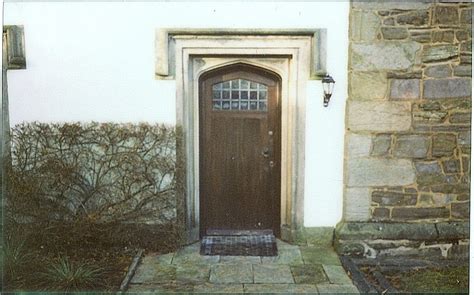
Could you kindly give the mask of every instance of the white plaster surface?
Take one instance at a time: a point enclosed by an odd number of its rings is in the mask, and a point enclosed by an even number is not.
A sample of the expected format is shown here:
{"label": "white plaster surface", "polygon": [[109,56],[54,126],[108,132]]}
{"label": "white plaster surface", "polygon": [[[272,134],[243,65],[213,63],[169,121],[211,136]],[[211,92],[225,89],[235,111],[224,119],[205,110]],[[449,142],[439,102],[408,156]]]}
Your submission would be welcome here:
{"label": "white plaster surface", "polygon": [[342,217],[342,184],[344,113],[344,102],[347,95],[348,1],[335,2],[300,2],[296,3],[276,2],[158,2],[73,2],[11,2],[4,5],[4,25],[25,25],[25,41],[27,60],[27,70],[8,71],[11,125],[26,121],[58,122],[73,121],[162,122],[174,124],[176,120],[176,85],[174,81],[159,81],[154,79],[154,42],[155,28],[328,28],[328,55],[327,68],[336,81],[335,92],[328,108],[322,107],[322,89],[319,81],[308,82],[307,103],[305,197],[305,226],[334,226]]}

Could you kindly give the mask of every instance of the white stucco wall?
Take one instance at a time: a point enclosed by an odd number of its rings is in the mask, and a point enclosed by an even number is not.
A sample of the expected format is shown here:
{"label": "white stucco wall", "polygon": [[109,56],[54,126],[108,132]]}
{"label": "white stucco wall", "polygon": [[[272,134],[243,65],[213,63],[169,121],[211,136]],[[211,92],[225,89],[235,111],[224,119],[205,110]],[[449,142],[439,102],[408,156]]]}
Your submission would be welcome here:
{"label": "white stucco wall", "polygon": [[69,121],[85,121],[154,122],[175,123],[175,82],[154,80],[154,41],[156,28],[327,28],[328,32],[328,70],[337,82],[329,108],[322,107],[322,88],[319,80],[308,83],[307,103],[305,195],[305,226],[334,226],[342,217],[342,199],[344,120],[344,107],[347,94],[347,67],[349,2],[224,2],[220,3],[194,2],[97,2],[45,2],[11,2],[4,5],[4,25],[25,25],[27,70],[8,71],[11,125],[26,121],[60,122]]}

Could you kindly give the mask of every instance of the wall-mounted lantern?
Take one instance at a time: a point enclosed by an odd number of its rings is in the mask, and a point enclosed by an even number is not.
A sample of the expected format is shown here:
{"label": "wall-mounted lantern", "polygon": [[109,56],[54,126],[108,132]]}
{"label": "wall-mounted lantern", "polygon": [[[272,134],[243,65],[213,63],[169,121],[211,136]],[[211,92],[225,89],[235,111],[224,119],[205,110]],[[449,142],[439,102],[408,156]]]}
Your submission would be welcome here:
{"label": "wall-mounted lantern", "polygon": [[322,83],[324,92],[323,103],[324,107],[327,107],[333,92],[335,82],[333,78],[329,75],[327,74],[324,78],[323,76]]}

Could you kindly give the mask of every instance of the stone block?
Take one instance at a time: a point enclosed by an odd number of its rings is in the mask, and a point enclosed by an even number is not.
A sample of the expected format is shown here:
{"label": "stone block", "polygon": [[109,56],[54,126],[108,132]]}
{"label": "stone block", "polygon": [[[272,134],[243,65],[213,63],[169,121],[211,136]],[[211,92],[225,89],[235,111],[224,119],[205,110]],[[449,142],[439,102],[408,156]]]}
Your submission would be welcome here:
{"label": "stone block", "polygon": [[422,43],[426,43],[431,42],[431,31],[429,30],[410,30],[410,35],[412,40],[418,42]]}
{"label": "stone block", "polygon": [[397,207],[392,209],[392,220],[409,220],[432,219],[440,219],[449,218],[450,214],[449,210],[445,207],[438,207],[416,208],[409,207],[403,208],[405,207],[399,208]]}
{"label": "stone block", "polygon": [[447,173],[457,173],[461,172],[461,168],[460,161],[458,160],[450,159],[452,160],[447,160],[442,162],[444,172]]}
{"label": "stone block", "polygon": [[277,284],[286,283],[294,283],[294,280],[289,265],[265,264],[253,264],[254,282],[255,284],[270,283],[279,283]]}
{"label": "stone block", "polygon": [[432,99],[455,98],[469,98],[471,95],[471,79],[465,78],[455,78],[451,79],[432,79],[424,81],[424,86],[423,95],[425,99]]}
{"label": "stone block", "polygon": [[357,100],[369,100],[384,99],[386,95],[387,89],[388,81],[383,72],[361,72],[357,71],[351,73],[351,80],[349,85],[350,89],[350,99]]}
{"label": "stone block", "polygon": [[470,188],[469,184],[460,183],[462,184],[443,184],[433,185],[431,186],[431,190],[436,193],[457,194],[469,193]]}
{"label": "stone block", "polygon": [[389,152],[391,145],[391,136],[387,134],[378,134],[373,140],[371,156],[387,156]]}
{"label": "stone block", "polygon": [[376,132],[397,131],[402,131],[409,130],[411,125],[411,108],[409,103],[401,102],[366,102],[352,101],[348,103],[348,126],[351,131],[372,131]]}
{"label": "stone block", "polygon": [[464,41],[468,40],[471,36],[470,31],[468,30],[459,30],[455,33],[457,41]]}
{"label": "stone block", "polygon": [[354,285],[354,284],[345,285],[327,284],[319,284],[317,285],[318,293],[321,294],[360,294],[359,290]]}
{"label": "stone block", "polygon": [[472,52],[472,45],[471,41],[466,41],[468,42],[464,41],[466,42],[461,42],[460,47],[460,51],[463,52]]}
{"label": "stone block", "polygon": [[416,205],[417,201],[417,194],[411,194],[395,192],[377,191],[372,192],[372,202],[379,204],[381,206],[407,206]]}
{"label": "stone block", "polygon": [[219,264],[215,265],[212,265],[209,282],[214,283],[221,284],[226,283],[253,283],[253,272],[251,264],[239,264],[235,265],[229,264]]}
{"label": "stone block", "polygon": [[347,135],[347,155],[351,158],[362,157],[366,157],[370,155],[372,140],[372,136],[355,134],[352,133]]}
{"label": "stone block", "polygon": [[377,39],[377,34],[378,34],[381,23],[380,17],[373,12],[369,11],[351,11],[351,40],[356,41],[373,41]]}
{"label": "stone block", "polygon": [[445,30],[443,31],[434,31],[432,35],[432,42],[437,43],[453,43],[454,39],[454,31],[452,30]]}
{"label": "stone block", "polygon": [[469,131],[463,131],[458,134],[458,144],[461,145],[471,145],[471,132]]}
{"label": "stone block", "polygon": [[449,118],[449,121],[452,123],[471,124],[471,114],[470,112],[468,113],[452,113]]}
{"label": "stone block", "polygon": [[422,62],[428,63],[431,62],[443,61],[458,57],[459,55],[458,46],[452,45],[430,45],[428,46],[424,46],[422,54]]}
{"label": "stone block", "polygon": [[370,190],[365,187],[360,188],[346,188],[344,196],[344,219],[350,221],[366,221],[370,219]]}
{"label": "stone block", "polygon": [[434,185],[445,182],[445,178],[438,163],[439,162],[415,162],[415,165],[417,177],[417,184],[424,186]]}
{"label": "stone block", "polygon": [[464,77],[471,77],[472,75],[472,66],[467,64],[462,65],[454,66],[454,74],[455,76]]}
{"label": "stone block", "polygon": [[457,239],[465,239],[469,238],[470,230],[469,223],[467,222],[441,222],[436,224],[436,227],[439,233],[439,238],[442,239],[448,240]]}
{"label": "stone block", "polygon": [[416,79],[391,79],[390,94],[390,99],[395,100],[407,100],[416,99],[420,98],[420,80]]}
{"label": "stone block", "polygon": [[371,70],[402,70],[407,69],[414,65],[416,61],[416,53],[422,48],[417,42],[379,42],[381,43],[367,44],[352,44],[351,61],[352,70],[370,71]]}
{"label": "stone block", "polygon": [[457,7],[449,6],[436,6],[434,9],[434,24],[443,25],[455,25],[459,23],[459,16]]}
{"label": "stone block", "polygon": [[381,30],[383,38],[387,40],[399,40],[406,39],[408,36],[408,31],[406,28],[398,27],[382,27]]}
{"label": "stone block", "polygon": [[461,10],[460,21],[463,24],[471,24],[472,22],[472,9],[470,8],[466,9]]}
{"label": "stone block", "polygon": [[429,21],[429,12],[426,10],[416,10],[405,14],[401,14],[396,17],[397,23],[400,25],[408,25],[421,26],[428,25]]}
{"label": "stone block", "polygon": [[424,71],[424,73],[427,77],[438,78],[443,78],[450,77],[452,74],[452,70],[450,66],[451,65],[444,64],[443,65],[439,65],[431,66],[427,67]]}
{"label": "stone block", "polygon": [[436,134],[433,136],[432,145],[432,156],[435,157],[448,156],[452,156],[456,147],[456,136],[452,134]]}
{"label": "stone block", "polygon": [[272,293],[277,294],[317,294],[318,292],[316,285],[310,284],[284,284],[278,283],[280,284],[244,284],[244,293],[249,294],[267,294],[270,289]]}
{"label": "stone block", "polygon": [[351,280],[346,273],[346,272],[342,266],[336,265],[323,265],[324,271],[326,274],[331,284],[344,285],[352,285],[352,281]]}
{"label": "stone block", "polygon": [[395,19],[392,17],[388,17],[390,18],[385,18],[382,23],[384,25],[393,26],[397,23],[395,23]]}
{"label": "stone block", "polygon": [[415,173],[411,161],[403,159],[396,159],[370,158],[368,159],[360,158],[358,159],[351,159],[347,160],[347,185],[351,187],[383,186],[401,186],[413,184],[415,180]]}
{"label": "stone block", "polygon": [[306,265],[295,266],[291,266],[291,271],[294,277],[296,284],[315,284],[329,281],[328,280],[323,269],[322,265],[317,264],[315,265],[310,265],[306,264]]}
{"label": "stone block", "polygon": [[376,221],[381,221],[390,219],[390,210],[387,208],[374,208],[373,212],[372,213],[372,219]]}
{"label": "stone block", "polygon": [[462,157],[462,172],[467,173],[470,171],[470,157]]}
{"label": "stone block", "polygon": [[393,155],[397,157],[404,158],[426,158],[429,150],[430,143],[430,139],[428,136],[416,135],[401,135],[396,137],[396,141],[395,146],[393,150]]}
{"label": "stone block", "polygon": [[470,213],[470,202],[458,202],[454,203],[451,203],[451,215],[453,218],[462,219],[469,219]]}
{"label": "stone block", "polygon": [[390,240],[401,240],[405,239],[416,240],[432,240],[437,239],[438,235],[435,225],[431,223],[413,223],[395,222],[391,223],[377,222],[346,222],[340,223],[336,226],[335,236],[335,240],[375,240],[379,239]]}
{"label": "stone block", "polygon": [[472,54],[470,53],[461,53],[460,56],[460,63],[463,64],[472,64]]}

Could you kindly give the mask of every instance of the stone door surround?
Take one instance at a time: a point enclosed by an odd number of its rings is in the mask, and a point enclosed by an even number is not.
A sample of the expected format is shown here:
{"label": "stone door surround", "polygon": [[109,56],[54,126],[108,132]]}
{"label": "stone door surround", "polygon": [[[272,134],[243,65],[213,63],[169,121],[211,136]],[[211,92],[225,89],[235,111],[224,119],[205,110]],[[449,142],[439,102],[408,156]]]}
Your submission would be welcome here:
{"label": "stone door surround", "polygon": [[282,81],[281,150],[281,239],[289,241],[294,240],[298,231],[303,230],[304,178],[304,169],[306,81],[312,79],[318,79],[325,74],[326,57],[325,53],[326,29],[297,29],[293,30],[245,29],[160,29],[156,30],[156,51],[155,78],[176,80],[176,122],[178,130],[182,130],[178,143],[177,156],[181,163],[178,167],[177,176],[183,183],[177,197],[178,216],[182,216],[186,235],[185,239],[188,243],[199,239],[199,121],[198,114],[199,90],[198,86],[199,77],[210,70],[234,64],[246,64],[259,67],[273,72],[280,76]]}

